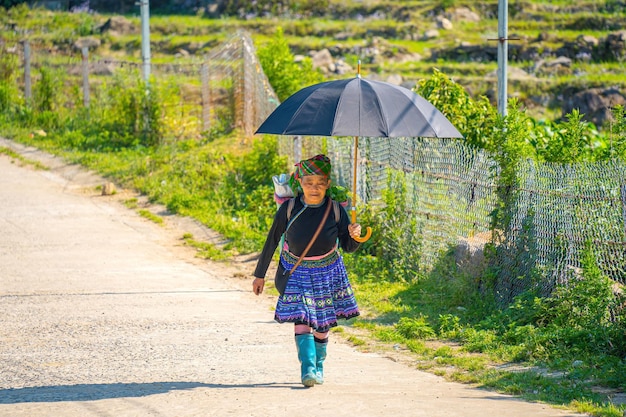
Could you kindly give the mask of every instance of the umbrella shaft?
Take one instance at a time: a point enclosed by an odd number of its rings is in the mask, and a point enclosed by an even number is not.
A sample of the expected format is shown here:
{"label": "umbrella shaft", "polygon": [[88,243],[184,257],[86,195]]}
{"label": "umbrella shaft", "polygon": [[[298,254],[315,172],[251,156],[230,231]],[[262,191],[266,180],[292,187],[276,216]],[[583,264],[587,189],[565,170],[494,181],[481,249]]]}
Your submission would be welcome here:
{"label": "umbrella shaft", "polygon": [[356,199],[357,175],[358,153],[358,136],[354,136],[354,153],[353,176],[352,199],[352,204],[351,217],[352,223],[356,223]]}

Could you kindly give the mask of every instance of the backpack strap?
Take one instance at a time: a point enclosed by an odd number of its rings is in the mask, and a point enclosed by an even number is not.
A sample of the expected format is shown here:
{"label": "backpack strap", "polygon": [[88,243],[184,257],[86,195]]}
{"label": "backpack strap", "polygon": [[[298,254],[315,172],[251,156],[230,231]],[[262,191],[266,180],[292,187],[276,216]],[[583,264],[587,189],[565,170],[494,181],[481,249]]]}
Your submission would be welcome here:
{"label": "backpack strap", "polygon": [[339,223],[340,219],[340,205],[338,201],[332,200],[333,204],[334,212],[336,223]]}
{"label": "backpack strap", "polygon": [[306,208],[306,206],[303,206],[301,210],[293,217],[295,218],[291,218],[292,212],[295,205],[295,201],[296,197],[292,198],[290,198],[287,203],[287,223],[285,231],[282,236],[284,236],[289,228],[290,228],[292,224],[297,218]]}
{"label": "backpack strap", "polygon": [[287,212],[287,221],[289,221],[291,217],[292,212],[295,205],[295,196],[294,198],[290,198],[288,201]]}

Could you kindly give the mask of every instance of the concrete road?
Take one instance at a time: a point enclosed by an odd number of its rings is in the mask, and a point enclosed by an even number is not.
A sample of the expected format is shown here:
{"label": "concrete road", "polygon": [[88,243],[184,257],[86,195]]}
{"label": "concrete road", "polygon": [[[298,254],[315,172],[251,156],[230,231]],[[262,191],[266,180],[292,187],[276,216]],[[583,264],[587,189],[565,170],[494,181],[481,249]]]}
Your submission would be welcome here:
{"label": "concrete road", "polygon": [[102,196],[96,187],[105,180],[38,152],[0,139],[0,147],[12,147],[30,159],[39,160],[51,167],[48,171],[32,169],[0,154],[0,387],[0,417],[174,416],[289,417],[310,416],[547,417],[572,416],[576,414],[451,382],[373,353],[361,353],[332,335],[324,385],[308,389],[301,387],[291,325],[274,324],[272,309],[275,300],[270,296],[255,297],[250,291],[253,262],[227,265],[196,259],[192,250],[180,244],[183,232],[216,237],[190,220],[166,216],[165,227],[152,223],[121,203],[132,195],[122,190],[114,196]]}

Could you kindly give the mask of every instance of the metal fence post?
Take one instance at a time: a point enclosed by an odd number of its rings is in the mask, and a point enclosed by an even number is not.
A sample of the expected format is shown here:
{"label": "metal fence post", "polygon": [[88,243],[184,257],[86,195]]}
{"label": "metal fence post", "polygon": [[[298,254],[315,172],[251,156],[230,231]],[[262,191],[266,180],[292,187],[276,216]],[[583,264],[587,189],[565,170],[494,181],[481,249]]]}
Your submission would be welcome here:
{"label": "metal fence post", "polygon": [[502,117],[507,115],[507,100],[508,96],[507,91],[507,76],[508,46],[508,0],[499,0],[498,17],[498,34],[499,40],[497,52],[498,64],[498,93],[498,99],[497,104],[499,113]]}
{"label": "metal fence post", "polygon": [[250,67],[253,65],[250,50],[246,39],[242,34],[241,39],[243,46],[243,105],[243,110],[244,130],[246,137],[251,137],[254,133],[254,114],[253,112],[254,90],[252,86],[252,79],[253,73]]}
{"label": "metal fence post", "polygon": [[83,90],[83,103],[85,108],[89,108],[90,102],[89,79],[89,71],[88,64],[89,66],[88,55],[88,47],[85,46],[81,48],[82,56],[82,68]]}
{"label": "metal fence post", "polygon": [[139,3],[140,7],[141,21],[141,51],[142,59],[143,75],[146,86],[149,84],[151,69],[150,35],[149,18],[149,0],[141,0]]}
{"label": "metal fence post", "polygon": [[624,223],[624,233],[626,233],[626,185],[622,184],[620,188],[620,192],[622,199],[622,216]]}
{"label": "metal fence post", "polygon": [[30,103],[32,96],[31,73],[31,53],[29,41],[25,39],[24,44],[24,94],[26,102]]}
{"label": "metal fence post", "polygon": [[203,132],[208,132],[211,126],[210,115],[210,110],[211,105],[210,101],[211,97],[210,86],[210,79],[209,68],[207,64],[203,63],[200,70],[201,72],[201,88],[202,110],[202,120]]}

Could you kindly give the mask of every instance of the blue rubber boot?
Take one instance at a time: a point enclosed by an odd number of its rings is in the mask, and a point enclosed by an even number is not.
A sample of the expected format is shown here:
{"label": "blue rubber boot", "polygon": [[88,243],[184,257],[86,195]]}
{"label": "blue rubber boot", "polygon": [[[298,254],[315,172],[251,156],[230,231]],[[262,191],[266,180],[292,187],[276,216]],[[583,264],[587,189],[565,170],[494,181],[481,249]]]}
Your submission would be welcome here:
{"label": "blue rubber boot", "polygon": [[316,352],[314,339],[312,334],[301,334],[295,336],[295,339],[298,353],[298,357],[301,364],[301,380],[303,385],[307,387],[311,387],[315,385],[317,379],[316,376]]}
{"label": "blue rubber boot", "polygon": [[321,343],[315,340],[316,362],[316,368],[317,372],[316,377],[316,383],[321,385],[324,381],[323,368],[324,359],[325,361],[327,354],[327,340],[325,343]]}

